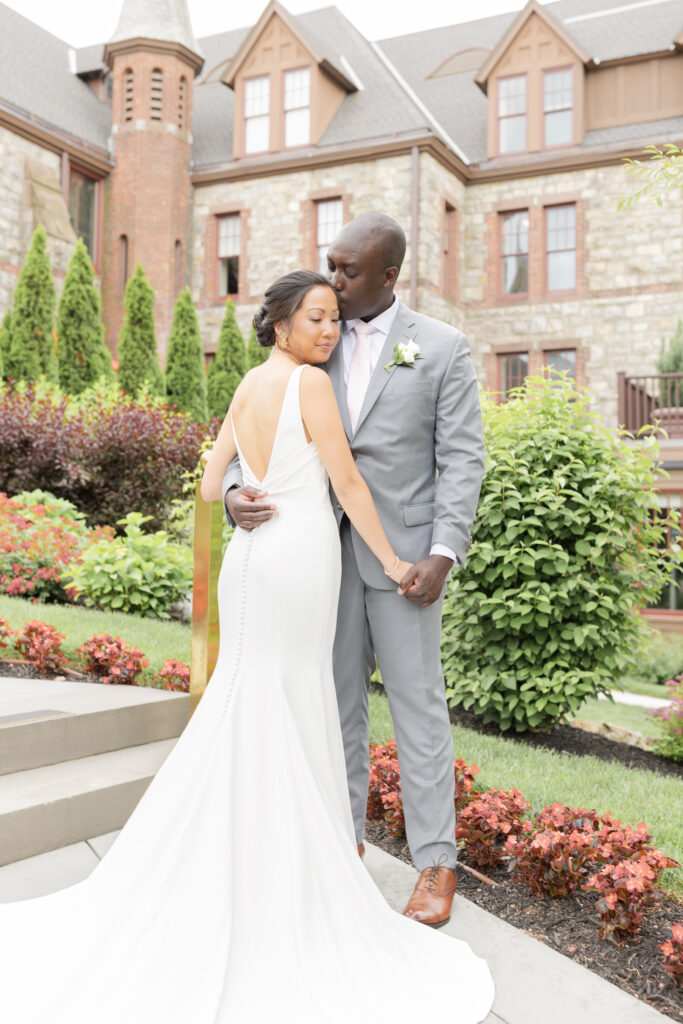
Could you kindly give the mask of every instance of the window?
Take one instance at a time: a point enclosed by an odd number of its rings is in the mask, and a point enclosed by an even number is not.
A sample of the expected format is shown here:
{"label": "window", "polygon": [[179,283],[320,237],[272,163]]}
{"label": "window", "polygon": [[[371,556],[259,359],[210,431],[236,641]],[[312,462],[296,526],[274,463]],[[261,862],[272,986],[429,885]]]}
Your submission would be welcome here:
{"label": "window", "polygon": [[545,363],[553,373],[567,373],[572,379],[576,379],[576,349],[569,349],[561,350],[548,350],[544,355]]}
{"label": "window", "polygon": [[572,68],[544,72],[543,88],[544,96],[544,139],[546,147],[572,143],[573,137],[573,125]]}
{"label": "window", "polygon": [[128,239],[127,235],[123,234],[119,238],[119,291],[124,292],[128,278]]}
{"label": "window", "polygon": [[270,79],[268,75],[246,80],[244,84],[245,90],[245,154],[263,152],[269,150],[269,115],[270,93]]}
{"label": "window", "polygon": [[73,168],[69,170],[69,214],[76,235],[81,237],[88,251],[92,262],[95,263],[97,188],[97,182],[92,178]]}
{"label": "window", "polygon": [[285,71],[284,78],[285,141],[285,147],[299,146],[308,144],[310,140],[310,68]]}
{"label": "window", "polygon": [[316,237],[317,269],[322,274],[327,274],[327,252],[330,244],[343,226],[343,204],[341,199],[322,200],[316,203]]}
{"label": "window", "polygon": [[124,74],[123,103],[123,118],[127,123],[133,119],[133,69],[127,68]]}
{"label": "window", "polygon": [[162,121],[163,83],[163,74],[161,69],[156,68],[152,70],[151,79],[150,102],[150,120],[157,121]]}
{"label": "window", "polygon": [[501,248],[502,258],[502,277],[504,294],[525,294],[528,289],[528,253],[529,219],[528,210],[501,214],[502,244]]}
{"label": "window", "polygon": [[500,378],[500,389],[504,399],[508,398],[511,390],[522,385],[528,374],[529,364],[529,356],[527,352],[498,355]]}
{"label": "window", "polygon": [[[667,584],[663,587],[658,599],[647,607],[674,611],[683,611],[683,571],[679,568],[674,568]],[[658,497],[660,508],[659,516],[669,518],[672,511],[681,512],[681,493],[669,492],[660,493]],[[666,537],[661,546],[667,550],[680,543],[680,526],[676,526],[671,523],[667,526]]]}
{"label": "window", "polygon": [[187,80],[185,76],[181,76],[179,84],[178,99],[177,126],[181,130],[185,128],[186,120],[187,96]]}
{"label": "window", "polygon": [[239,265],[241,242],[241,225],[240,214],[236,213],[219,218],[218,229],[219,293],[222,296],[237,294],[239,289]]}
{"label": "window", "polygon": [[576,208],[574,203],[566,205],[547,207],[546,212],[547,291],[570,291],[576,289]]}
{"label": "window", "polygon": [[442,274],[444,295],[449,298],[455,298],[457,258],[456,244],[457,212],[452,205],[446,202],[444,207],[442,253]]}
{"label": "window", "polygon": [[526,75],[519,75],[498,80],[499,151],[501,154],[526,150]]}

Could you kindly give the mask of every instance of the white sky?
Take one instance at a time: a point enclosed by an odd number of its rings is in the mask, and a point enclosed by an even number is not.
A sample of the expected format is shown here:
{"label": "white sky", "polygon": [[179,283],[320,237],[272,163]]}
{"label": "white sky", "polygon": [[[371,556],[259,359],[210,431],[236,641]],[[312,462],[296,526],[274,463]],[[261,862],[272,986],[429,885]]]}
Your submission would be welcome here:
{"label": "white sky", "polygon": [[[520,11],[525,4],[525,0],[433,0],[400,3],[395,0],[336,0],[335,4],[366,37],[373,40],[485,17],[508,11]],[[7,5],[75,47],[104,42],[113,34],[123,0],[94,1],[90,0],[1,0]],[[193,29],[197,38],[254,24],[266,6],[267,0],[242,0],[234,4],[224,0],[188,0]],[[284,0],[284,5],[292,15],[330,5],[334,0]]]}

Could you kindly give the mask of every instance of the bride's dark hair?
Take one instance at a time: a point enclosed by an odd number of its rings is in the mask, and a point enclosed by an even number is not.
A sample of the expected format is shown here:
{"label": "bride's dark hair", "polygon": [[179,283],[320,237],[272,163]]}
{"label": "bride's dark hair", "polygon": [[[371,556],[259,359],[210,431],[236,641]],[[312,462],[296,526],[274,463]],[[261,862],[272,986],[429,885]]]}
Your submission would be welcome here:
{"label": "bride's dark hair", "polygon": [[317,272],[305,270],[298,270],[282,276],[269,287],[265,293],[263,302],[253,319],[257,341],[262,347],[272,347],[276,341],[275,324],[280,322],[288,324],[301,306],[305,297],[312,288],[319,286],[331,287],[329,280]]}

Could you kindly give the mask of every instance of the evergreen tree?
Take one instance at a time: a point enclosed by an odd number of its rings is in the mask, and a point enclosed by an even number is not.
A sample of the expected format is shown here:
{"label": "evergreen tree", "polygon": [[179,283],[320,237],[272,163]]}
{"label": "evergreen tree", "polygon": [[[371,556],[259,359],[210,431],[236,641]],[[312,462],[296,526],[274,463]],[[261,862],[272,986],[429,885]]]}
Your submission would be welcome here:
{"label": "evergreen tree", "polygon": [[11,339],[11,314],[8,308],[0,326],[0,377],[9,377],[9,351]]}
{"label": "evergreen tree", "polygon": [[164,396],[164,382],[157,355],[154,313],[154,293],[145,276],[142,266],[138,263],[126,286],[125,295],[125,317],[119,340],[119,384],[131,396],[136,396],[146,381],[152,394]]}
{"label": "evergreen tree", "polygon": [[114,377],[110,355],[105,344],[99,291],[95,285],[94,273],[88,253],[83,241],[79,238],[70,261],[59,303],[57,332],[58,346],[59,382],[64,391],[70,394],[79,394],[103,375],[109,381]]}
{"label": "evergreen tree", "polygon": [[190,290],[186,287],[180,293],[176,302],[167,355],[165,372],[166,394],[168,402],[189,413],[195,421],[204,423],[208,422],[207,400],[203,353],[196,312],[192,300]]}
{"label": "evergreen tree", "polygon": [[209,366],[207,384],[209,414],[212,418],[216,416],[224,417],[240,382],[246,371],[246,350],[244,340],[236,321],[234,303],[228,298],[222,324],[215,358]]}
{"label": "evergreen tree", "polygon": [[16,286],[12,318],[11,340],[7,370],[16,380],[34,380],[43,374],[51,381],[57,382],[57,360],[55,350],[54,328],[56,293],[46,247],[47,237],[44,227],[40,224],[34,232],[30,248]]}
{"label": "evergreen tree", "polygon": [[268,359],[272,349],[258,344],[255,327],[252,325],[247,348],[247,358],[249,369],[260,365]]}

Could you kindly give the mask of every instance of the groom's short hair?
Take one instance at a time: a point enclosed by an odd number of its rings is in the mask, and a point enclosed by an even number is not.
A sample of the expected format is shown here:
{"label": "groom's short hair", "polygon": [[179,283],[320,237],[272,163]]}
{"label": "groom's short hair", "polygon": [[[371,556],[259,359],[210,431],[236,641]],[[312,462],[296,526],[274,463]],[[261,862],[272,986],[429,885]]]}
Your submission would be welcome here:
{"label": "groom's short hair", "polygon": [[348,234],[354,239],[360,239],[364,242],[371,241],[382,260],[384,268],[395,267],[400,271],[406,250],[406,239],[404,231],[399,224],[390,217],[382,213],[371,212],[360,215],[342,229],[342,234]]}

